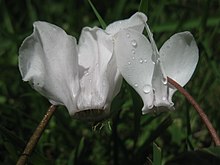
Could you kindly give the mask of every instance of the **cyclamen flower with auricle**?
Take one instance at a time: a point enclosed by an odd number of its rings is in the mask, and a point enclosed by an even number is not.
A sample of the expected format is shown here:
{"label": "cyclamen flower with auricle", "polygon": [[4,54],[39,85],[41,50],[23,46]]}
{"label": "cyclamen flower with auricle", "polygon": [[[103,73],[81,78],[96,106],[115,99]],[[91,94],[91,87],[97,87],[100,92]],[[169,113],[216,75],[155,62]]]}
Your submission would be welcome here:
{"label": "cyclamen flower with auricle", "polygon": [[146,19],[145,15],[141,13],[136,13],[130,19],[115,22],[107,27],[106,31],[96,27],[92,28],[86,27],[82,30],[78,45],[75,38],[66,34],[64,30],[50,23],[38,21],[34,23],[34,32],[22,42],[19,52],[19,68],[24,81],[29,81],[34,89],[49,99],[50,103],[54,105],[65,105],[71,115],[77,118],[89,120],[99,120],[108,114],[113,97],[119,92],[122,78],[117,68],[114,54],[112,36],[120,31],[120,30],[131,29],[136,32],[142,33]]}
{"label": "cyclamen flower with auricle", "polygon": [[[153,108],[160,111],[166,109],[163,107],[168,107],[169,109],[174,105],[172,101],[172,97],[176,89],[171,85],[167,81],[167,76],[174,80],[182,86],[183,86],[188,82],[192,75],[196,67],[199,58],[198,53],[198,49],[195,40],[190,32],[183,32],[174,34],[170,39],[166,41],[159,52],[154,41],[153,36],[148,26],[143,19],[150,41],[141,33],[131,29],[127,29],[118,32],[115,36],[115,50],[114,48],[118,68],[124,78],[136,91],[141,97],[144,103],[144,107],[142,109],[142,114],[148,113]],[[122,47],[126,47],[126,49],[122,49]]]}

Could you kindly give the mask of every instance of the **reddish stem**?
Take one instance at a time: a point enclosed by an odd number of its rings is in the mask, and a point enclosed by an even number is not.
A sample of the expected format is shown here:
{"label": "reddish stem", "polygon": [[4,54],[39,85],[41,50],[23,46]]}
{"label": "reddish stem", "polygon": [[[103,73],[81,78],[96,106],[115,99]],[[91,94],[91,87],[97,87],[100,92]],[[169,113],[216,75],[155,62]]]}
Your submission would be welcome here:
{"label": "reddish stem", "polygon": [[33,153],[32,152],[40,138],[47,125],[53,114],[56,109],[56,106],[53,105],[51,106],[50,107],[42,120],[39,124],[35,131],[29,140],[22,154],[17,162],[17,164],[15,165],[25,165],[29,156]]}
{"label": "reddish stem", "polygon": [[203,110],[194,99],[186,90],[175,81],[172,79],[168,77],[168,82],[180,91],[187,99],[193,106],[198,113],[203,122],[206,126],[216,146],[220,146],[220,140],[219,136],[218,136],[216,131],[209,120],[207,116]]}

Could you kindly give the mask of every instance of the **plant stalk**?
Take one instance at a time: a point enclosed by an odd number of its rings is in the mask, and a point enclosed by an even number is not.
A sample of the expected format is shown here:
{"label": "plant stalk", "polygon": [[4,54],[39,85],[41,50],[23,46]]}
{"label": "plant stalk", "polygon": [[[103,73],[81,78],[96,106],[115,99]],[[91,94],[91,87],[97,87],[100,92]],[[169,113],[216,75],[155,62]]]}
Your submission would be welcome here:
{"label": "plant stalk", "polygon": [[51,118],[53,114],[56,109],[56,106],[55,105],[51,105],[48,110],[41,122],[39,124],[35,131],[29,140],[23,152],[19,158],[19,160],[18,160],[16,165],[25,165],[29,157],[32,153],[42,134]]}
{"label": "plant stalk", "polygon": [[172,79],[168,77],[167,78],[169,83],[179,90],[179,92],[181,92],[193,106],[198,113],[203,122],[206,126],[216,146],[220,146],[220,139],[215,129],[209,120],[207,116],[204,111],[194,99],[186,90],[175,81]]}

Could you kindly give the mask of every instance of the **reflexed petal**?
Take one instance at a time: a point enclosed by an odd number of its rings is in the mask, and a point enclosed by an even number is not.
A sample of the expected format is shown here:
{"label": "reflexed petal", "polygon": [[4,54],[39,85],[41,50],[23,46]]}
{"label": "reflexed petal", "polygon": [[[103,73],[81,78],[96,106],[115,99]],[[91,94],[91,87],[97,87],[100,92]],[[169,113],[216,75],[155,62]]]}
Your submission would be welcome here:
{"label": "reflexed petal", "polygon": [[[172,78],[182,86],[183,86],[188,82],[192,75],[196,67],[198,60],[199,56],[198,55],[198,48],[194,39],[191,33],[189,32],[182,32],[180,33],[174,34],[170,39],[166,41],[160,50],[160,57],[162,64],[163,62],[164,69],[168,77]],[[169,90],[170,96],[170,101],[175,90],[171,86]]]}
{"label": "reflexed petal", "polygon": [[153,35],[148,25],[146,23],[145,25],[148,35],[151,45],[153,51],[152,60],[154,63],[155,64],[153,73],[152,82],[152,86],[154,90],[154,104],[157,108],[160,112],[162,108],[158,108],[159,107],[167,107],[169,108],[174,105],[173,104],[170,100],[169,102],[169,94],[167,80],[167,76],[164,70],[163,65],[160,60],[160,56],[155,42],[153,38]]}
{"label": "reflexed petal", "polygon": [[115,55],[117,60],[117,64],[120,71],[125,80],[136,90],[141,97],[144,103],[144,108],[143,106],[142,111],[143,113],[147,113],[149,109],[153,108],[154,100],[154,95],[151,80],[152,82],[152,80],[154,65],[151,59],[152,55],[152,50],[151,45],[145,36],[140,33],[131,29],[127,29],[129,30],[123,30],[117,33],[115,37]]}
{"label": "reflexed petal", "polygon": [[130,28],[137,31],[142,32],[144,28],[144,24],[147,20],[147,16],[144,14],[140,12],[137,12],[128,19],[117,21],[107,26],[105,31],[110,34],[114,34],[113,35],[121,30],[125,29]]}
{"label": "reflexed petal", "polygon": [[164,106],[169,108],[173,106],[173,104],[169,99],[169,94],[167,80],[166,74],[165,74],[162,63],[158,60],[155,64],[153,75],[152,82],[153,89],[155,90],[154,93],[154,100],[155,98],[154,105],[157,107]]}
{"label": "reflexed petal", "polygon": [[24,41],[21,46],[19,50],[19,67],[22,77],[24,81],[28,81],[32,84],[33,88],[49,99],[52,104],[64,104],[72,114],[76,109],[75,97],[76,97],[79,88],[78,81],[78,71],[77,56],[76,39],[68,35],[60,28],[54,25],[44,22],[34,22],[34,32],[28,37]]}
{"label": "reflexed petal", "polygon": [[117,78],[117,68],[112,55],[113,51],[113,43],[109,35],[108,35],[102,30],[98,28],[84,28],[81,34],[79,44],[79,64],[85,68],[83,75],[80,75],[81,79],[80,80],[80,87],[81,89],[77,103],[78,109],[108,109],[114,93],[113,93],[116,86],[121,86],[118,84],[119,78]]}

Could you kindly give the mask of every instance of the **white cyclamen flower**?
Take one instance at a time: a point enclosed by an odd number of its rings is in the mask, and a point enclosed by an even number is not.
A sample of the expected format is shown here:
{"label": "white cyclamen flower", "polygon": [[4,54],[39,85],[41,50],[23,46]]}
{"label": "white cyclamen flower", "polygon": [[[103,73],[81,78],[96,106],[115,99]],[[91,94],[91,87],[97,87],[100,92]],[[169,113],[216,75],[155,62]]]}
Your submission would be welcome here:
{"label": "white cyclamen flower", "polygon": [[127,29],[118,32],[115,36],[115,52],[117,64],[120,71],[125,80],[134,88],[141,97],[144,103],[144,107],[142,109],[143,114],[150,112],[149,110],[154,107],[162,107],[158,109],[160,110],[164,109],[163,107],[171,108],[173,106],[172,97],[176,89],[171,85],[167,81],[167,76],[171,78],[183,86],[188,82],[192,75],[196,67],[198,60],[198,49],[195,40],[190,32],[183,32],[174,34],[170,39],[166,41],[159,51],[158,51],[152,35],[146,22],[143,20],[145,24],[151,43],[142,33],[131,29]]}
{"label": "white cyclamen flower", "polygon": [[[102,118],[109,110],[113,98],[120,90],[122,78],[116,66],[116,59],[114,55],[112,36],[116,33],[123,29],[133,29],[133,30],[141,33],[144,28],[143,20],[147,21],[144,14],[137,13],[129,19],[115,22],[107,27],[106,31],[96,27],[92,28],[86,27],[82,30],[78,45],[75,38],[66,34],[64,30],[50,23],[38,21],[34,23],[34,30],[32,34],[24,40],[19,50],[19,68],[24,81],[29,81],[34,89],[49,99],[50,103],[57,105],[65,105],[72,116],[89,120]],[[90,113],[80,113],[83,112],[89,112]]]}

